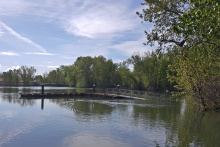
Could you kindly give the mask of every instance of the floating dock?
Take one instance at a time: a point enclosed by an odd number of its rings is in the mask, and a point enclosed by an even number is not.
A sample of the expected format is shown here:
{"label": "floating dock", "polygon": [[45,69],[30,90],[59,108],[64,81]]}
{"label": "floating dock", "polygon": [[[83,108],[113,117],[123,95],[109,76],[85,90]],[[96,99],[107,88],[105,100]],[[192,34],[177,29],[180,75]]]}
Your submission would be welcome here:
{"label": "floating dock", "polygon": [[126,96],[111,94],[94,93],[43,93],[45,94],[39,93],[30,93],[28,94],[20,93],[21,98],[36,99],[49,98],[47,99],[58,98],[95,98],[93,99],[98,98],[115,99],[127,99],[138,100],[142,100],[139,98],[135,98]]}

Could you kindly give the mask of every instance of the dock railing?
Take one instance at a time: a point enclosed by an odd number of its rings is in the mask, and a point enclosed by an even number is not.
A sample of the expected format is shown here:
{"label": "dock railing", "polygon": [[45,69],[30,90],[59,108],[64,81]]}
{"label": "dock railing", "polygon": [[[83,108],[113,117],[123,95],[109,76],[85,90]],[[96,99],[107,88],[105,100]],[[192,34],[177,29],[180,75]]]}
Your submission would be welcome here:
{"label": "dock railing", "polygon": [[123,96],[133,97],[140,98],[148,99],[149,98],[157,99],[164,98],[168,95],[163,93],[159,93],[148,91],[143,91],[131,90],[125,89],[111,88],[107,88],[106,91],[107,94],[114,94],[120,96],[120,95]]}

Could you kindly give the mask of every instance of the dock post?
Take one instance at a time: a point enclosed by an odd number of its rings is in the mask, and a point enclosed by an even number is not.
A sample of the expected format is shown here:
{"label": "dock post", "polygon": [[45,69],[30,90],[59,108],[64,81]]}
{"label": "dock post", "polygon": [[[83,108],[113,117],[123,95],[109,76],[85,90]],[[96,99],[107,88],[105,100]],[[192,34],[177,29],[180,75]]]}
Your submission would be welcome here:
{"label": "dock post", "polygon": [[119,93],[120,85],[117,85],[118,89],[118,91]]}
{"label": "dock post", "polygon": [[42,85],[42,95],[44,95],[44,84],[42,83],[41,87]]}
{"label": "dock post", "polygon": [[93,93],[95,93],[95,84],[93,84]]}

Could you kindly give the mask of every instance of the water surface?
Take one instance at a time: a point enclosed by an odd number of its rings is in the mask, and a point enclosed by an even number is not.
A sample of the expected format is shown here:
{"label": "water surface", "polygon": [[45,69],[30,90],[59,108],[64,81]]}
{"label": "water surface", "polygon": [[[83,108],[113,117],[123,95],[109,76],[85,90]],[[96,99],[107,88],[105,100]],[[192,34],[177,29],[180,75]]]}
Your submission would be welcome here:
{"label": "water surface", "polygon": [[[69,99],[65,98],[57,99],[20,99],[19,93],[37,93],[41,91],[41,87],[0,87],[0,146],[9,147],[19,147],[17,146],[28,147],[50,146],[57,147],[87,147],[85,146],[94,147],[120,147],[124,146],[129,147],[164,146],[204,146],[217,147],[220,143],[220,113],[199,113],[194,112],[192,106],[186,100],[179,102],[164,100],[154,100],[134,101],[130,100],[124,101],[120,100],[100,100],[78,99]],[[45,87],[45,92],[57,93],[62,92],[91,92],[93,89],[78,89],[63,87]]]}

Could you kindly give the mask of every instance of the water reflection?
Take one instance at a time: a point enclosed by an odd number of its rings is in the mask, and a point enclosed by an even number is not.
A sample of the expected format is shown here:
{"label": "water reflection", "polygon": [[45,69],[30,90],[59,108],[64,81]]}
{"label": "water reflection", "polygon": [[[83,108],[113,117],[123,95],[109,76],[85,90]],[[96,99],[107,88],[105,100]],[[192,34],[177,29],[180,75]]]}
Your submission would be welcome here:
{"label": "water reflection", "polygon": [[[20,99],[18,93],[27,90],[29,88],[0,88],[0,146],[87,146],[138,146],[213,146],[218,146],[220,143],[220,124],[220,113],[201,113],[195,112],[190,102],[186,100],[182,102],[164,101],[155,100],[137,101],[87,100],[89,99],[42,99],[36,100],[24,99]],[[77,91],[75,89],[67,88],[45,89],[46,91],[59,92]],[[28,90],[32,92],[40,92],[41,89],[36,87]],[[41,140],[40,142],[36,140]]]}
{"label": "water reflection", "polygon": [[51,99],[50,102],[58,104],[60,106],[73,111],[75,115],[77,120],[85,122],[93,120],[102,121],[106,119],[106,118],[110,116],[114,108],[104,103],[103,102],[105,101],[97,100],[89,100],[83,99],[85,100],[79,99]]}
{"label": "water reflection", "polygon": [[[193,109],[184,103],[168,101],[164,102],[158,101],[146,101],[124,102],[100,101],[91,101],[57,100],[51,100],[55,103],[62,107],[72,110],[76,116],[78,121],[82,121],[89,122],[89,121],[102,122],[107,119],[125,119],[127,124],[119,125],[119,129],[117,131],[125,132],[131,130],[135,127],[146,141],[145,143],[149,145],[150,142],[154,142],[154,146],[211,146],[215,146],[219,143],[220,133],[216,130],[220,130],[220,126],[218,125],[220,122],[220,118],[218,113],[206,113],[205,115],[201,113],[194,113]],[[183,111],[183,106],[188,106]],[[115,113],[119,116],[115,116],[114,112]]]}
{"label": "water reflection", "polygon": [[41,101],[41,108],[43,111],[44,107],[44,98],[42,98]]}
{"label": "water reflection", "polygon": [[18,104],[23,107],[28,106],[32,106],[36,104],[35,100],[27,99],[22,99],[18,98],[20,97],[18,93],[4,93],[6,94],[0,93],[0,96],[1,100],[12,104]]}

